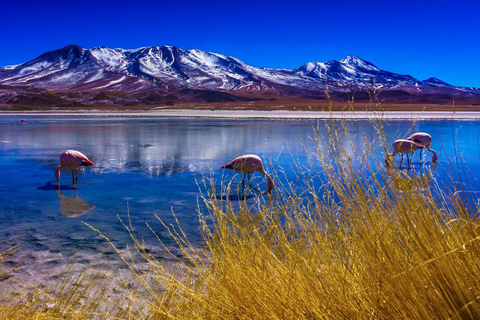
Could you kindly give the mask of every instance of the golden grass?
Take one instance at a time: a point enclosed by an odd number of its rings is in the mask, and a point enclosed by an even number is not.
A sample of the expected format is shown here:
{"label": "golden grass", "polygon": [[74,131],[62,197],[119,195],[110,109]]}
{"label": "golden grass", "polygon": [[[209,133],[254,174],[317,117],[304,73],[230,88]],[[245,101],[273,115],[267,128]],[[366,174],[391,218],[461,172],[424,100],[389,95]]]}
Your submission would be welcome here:
{"label": "golden grass", "polygon": [[[87,285],[83,292],[77,292],[66,285],[49,295],[56,308],[38,311],[31,302],[13,303],[0,309],[4,318],[78,318],[103,317],[167,319],[452,319],[476,318],[480,317],[480,226],[471,209],[454,197],[439,197],[435,186],[429,187],[428,176],[407,175],[396,168],[385,171],[382,163],[372,163],[367,160],[376,152],[369,143],[353,157],[351,153],[351,146],[344,144],[346,128],[334,122],[326,121],[330,134],[325,138],[315,135],[318,146],[317,157],[311,160],[319,169],[320,175],[312,179],[310,174],[299,169],[296,179],[302,180],[304,187],[300,189],[293,180],[283,178],[281,170],[277,172],[275,196],[237,202],[216,197],[216,181],[206,176],[200,186],[209,190],[204,196],[207,212],[199,212],[203,238],[203,248],[191,244],[179,224],[163,225],[174,239],[181,254],[181,258],[158,239],[168,258],[178,259],[174,265],[156,259],[145,250],[142,240],[134,232],[130,222],[125,222],[139,253],[148,267],[147,273],[138,266],[138,260],[132,260],[117,251],[132,272],[136,285],[127,289],[130,305],[124,306],[109,304],[109,311],[102,310],[99,303],[107,292],[102,289],[103,282],[96,278],[82,279]],[[376,145],[386,146],[379,121],[379,140]],[[91,295],[91,300],[79,303],[78,296]],[[331,162],[326,161],[328,153],[336,155]],[[363,166],[353,165],[357,158],[361,159]],[[107,240],[101,231],[90,226]]]}

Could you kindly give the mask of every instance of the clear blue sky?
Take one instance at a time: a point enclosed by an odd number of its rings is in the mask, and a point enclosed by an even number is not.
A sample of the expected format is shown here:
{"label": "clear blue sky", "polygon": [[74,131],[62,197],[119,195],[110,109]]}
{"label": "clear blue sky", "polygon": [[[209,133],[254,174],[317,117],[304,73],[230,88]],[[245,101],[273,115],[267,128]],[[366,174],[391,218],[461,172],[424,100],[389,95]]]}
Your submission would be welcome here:
{"label": "clear blue sky", "polygon": [[101,46],[128,49],[156,45],[172,45],[188,49],[194,48],[233,56],[249,64],[260,67],[293,69],[311,61],[325,61],[343,58],[347,55],[357,55],[388,71],[411,75],[421,80],[434,76],[454,85],[480,87],[480,0],[447,0],[429,1],[416,0],[352,1],[333,0],[325,1],[290,0],[285,2],[277,1],[191,1],[187,0],[155,1],[134,0],[128,1],[48,1],[5,0],[0,2],[0,66],[22,63],[31,60],[46,51],[54,50],[69,44],[77,44],[86,48]]}

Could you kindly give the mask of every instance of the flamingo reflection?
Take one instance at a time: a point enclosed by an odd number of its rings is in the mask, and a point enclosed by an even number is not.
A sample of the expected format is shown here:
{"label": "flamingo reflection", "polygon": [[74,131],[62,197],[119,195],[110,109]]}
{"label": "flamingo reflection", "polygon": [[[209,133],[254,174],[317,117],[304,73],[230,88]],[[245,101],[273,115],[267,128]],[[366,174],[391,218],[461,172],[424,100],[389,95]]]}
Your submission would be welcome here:
{"label": "flamingo reflection", "polygon": [[429,193],[432,182],[434,179],[433,172],[435,172],[437,168],[438,163],[432,163],[431,169],[423,170],[421,166],[419,171],[414,170],[410,171],[401,170],[397,170],[394,168],[387,167],[386,170],[387,175],[391,177],[391,185],[396,189],[400,191],[405,191],[421,193]]}
{"label": "flamingo reflection", "polygon": [[72,218],[81,216],[85,214],[97,206],[90,204],[83,201],[78,195],[78,189],[72,189],[72,197],[67,197],[62,193],[60,191],[60,186],[58,182],[56,186],[56,191],[57,195],[60,199],[60,210],[63,215],[67,217],[71,217]]}

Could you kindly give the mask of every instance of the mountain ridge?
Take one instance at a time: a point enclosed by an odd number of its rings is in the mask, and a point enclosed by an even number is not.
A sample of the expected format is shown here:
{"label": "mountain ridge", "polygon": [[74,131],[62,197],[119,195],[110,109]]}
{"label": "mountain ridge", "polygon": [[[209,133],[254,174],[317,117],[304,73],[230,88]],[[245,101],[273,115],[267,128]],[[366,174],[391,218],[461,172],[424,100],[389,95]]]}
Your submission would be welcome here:
{"label": "mountain ridge", "polygon": [[419,80],[409,75],[403,75],[380,69],[372,63],[355,55],[347,56],[341,60],[333,60],[325,62],[308,62],[293,70],[255,67],[231,56],[194,49],[188,50],[173,46],[157,46],[128,49],[100,47],[86,49],[76,45],[68,45],[60,49],[46,52],[36,58],[22,64],[0,68],[0,105],[14,105],[19,100],[28,100],[27,96],[34,96],[39,89],[43,95],[53,95],[68,104],[75,103],[85,105],[108,104],[115,105],[144,104],[172,104],[184,102],[213,102],[253,100],[286,97],[325,99],[325,90],[342,100],[352,92],[378,90],[387,97],[402,96],[401,101],[434,100],[436,96],[445,99],[463,98],[480,98],[480,89],[453,86],[437,78],[431,77],[425,80]]}

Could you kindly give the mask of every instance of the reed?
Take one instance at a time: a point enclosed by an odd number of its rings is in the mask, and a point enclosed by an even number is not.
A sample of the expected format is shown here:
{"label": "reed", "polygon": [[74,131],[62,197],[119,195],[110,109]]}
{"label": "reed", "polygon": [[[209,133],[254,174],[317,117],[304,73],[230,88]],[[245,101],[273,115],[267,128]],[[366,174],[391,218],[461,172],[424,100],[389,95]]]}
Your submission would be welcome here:
{"label": "reed", "polygon": [[[472,208],[454,196],[456,189],[446,193],[440,190],[434,174],[427,169],[422,174],[408,173],[397,168],[384,169],[383,159],[374,159],[379,153],[386,154],[386,144],[380,119],[376,124],[379,135],[375,144],[363,137],[364,145],[361,149],[345,143],[348,130],[343,122],[325,121],[329,133],[322,137],[317,130],[313,137],[318,147],[316,154],[310,161],[316,172],[299,165],[296,178],[288,179],[280,168],[275,174],[276,187],[273,195],[235,201],[216,196],[218,181],[207,175],[199,183],[207,210],[198,210],[203,239],[202,248],[191,244],[179,223],[167,225],[158,219],[176,243],[176,252],[157,237],[165,252],[164,260],[151,255],[129,221],[123,223],[134,241],[135,249],[142,259],[129,259],[110,242],[130,270],[136,285],[132,288],[127,288],[130,304],[121,308],[113,303],[104,315],[121,318],[184,319],[336,319],[341,318],[364,319],[448,319],[477,318],[480,314],[480,225],[475,216],[477,208]],[[88,293],[97,292],[95,298],[84,304],[75,304],[75,294],[61,294],[54,297],[55,305],[64,306],[54,315],[69,318],[102,315],[98,302],[105,297],[105,291],[99,290],[103,282],[89,279]],[[33,305],[17,303],[15,307],[0,309],[8,315],[14,309],[19,316],[31,309]],[[34,313],[38,319],[51,315]],[[108,241],[101,231],[91,227]],[[227,184],[222,190],[233,190]],[[159,232],[152,226],[151,232]]]}

